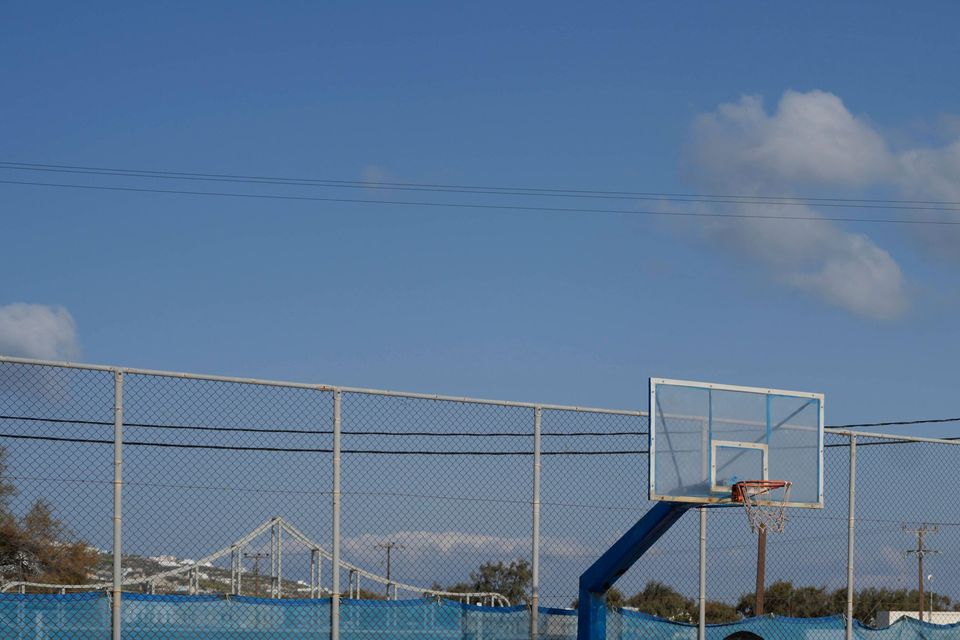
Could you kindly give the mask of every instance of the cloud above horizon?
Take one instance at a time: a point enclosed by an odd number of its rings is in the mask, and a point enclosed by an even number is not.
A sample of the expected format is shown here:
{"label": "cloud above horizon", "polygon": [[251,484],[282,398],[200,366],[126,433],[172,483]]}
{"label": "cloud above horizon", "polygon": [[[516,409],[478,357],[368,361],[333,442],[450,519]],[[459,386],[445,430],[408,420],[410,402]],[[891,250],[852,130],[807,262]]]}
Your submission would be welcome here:
{"label": "cloud above horizon", "polygon": [[52,360],[69,360],[77,358],[80,353],[79,341],[75,322],[68,310],[63,307],[38,304],[14,303],[0,307],[0,354],[10,356]]}
{"label": "cloud above horizon", "polygon": [[[693,120],[686,155],[686,174],[703,189],[746,196],[789,196],[827,187],[834,193],[850,190],[850,197],[862,197],[862,189],[877,188],[897,191],[906,197],[960,200],[960,139],[941,148],[914,148],[894,152],[886,139],[870,122],[851,113],[839,97],[831,93],[817,90],[806,92],[786,91],[773,111],[768,112],[759,96],[743,96]],[[834,222],[774,222],[763,220],[713,220],[699,228],[702,239],[763,267],[774,281],[810,294],[828,304],[870,319],[889,320],[902,316],[911,304],[910,288],[898,261],[870,235],[853,232]],[[912,230],[912,239],[941,255],[960,257],[960,229],[922,228]],[[771,204],[761,210],[765,215],[823,217],[814,205],[792,206]],[[710,210],[742,214],[757,213],[758,207],[746,204],[716,205]]]}

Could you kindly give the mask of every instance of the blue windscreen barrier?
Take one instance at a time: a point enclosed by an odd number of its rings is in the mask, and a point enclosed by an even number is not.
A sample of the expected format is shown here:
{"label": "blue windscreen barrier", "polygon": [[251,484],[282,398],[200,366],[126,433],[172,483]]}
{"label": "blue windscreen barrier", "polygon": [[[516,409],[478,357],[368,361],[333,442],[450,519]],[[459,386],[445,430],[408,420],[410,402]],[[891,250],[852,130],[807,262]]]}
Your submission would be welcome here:
{"label": "blue windscreen barrier", "polygon": [[51,640],[109,640],[111,633],[110,607],[108,598],[104,593],[94,592],[61,595],[41,594],[0,594],[0,638],[41,638]]}
{"label": "blue windscreen barrier", "polygon": [[[246,597],[191,596],[124,594],[122,612],[122,636],[136,640],[326,640],[330,633],[330,599],[269,599]],[[524,606],[497,608],[473,606],[450,601],[419,599],[397,601],[343,600],[341,607],[341,639],[346,640],[411,640],[425,638],[440,640],[527,640],[530,636],[530,611]],[[0,594],[0,638],[59,640],[108,640],[111,635],[110,601],[105,593],[58,594]],[[707,640],[723,640],[738,632],[749,632],[766,640],[844,640],[844,619],[840,616],[820,618],[793,618],[767,616],[723,624],[707,625]],[[607,620],[607,640],[697,640],[697,625],[673,622],[631,610],[610,611]],[[858,640],[952,640],[960,638],[960,624],[937,625],[904,618],[885,628],[871,628],[856,622],[853,633]],[[576,640],[576,611],[541,607],[538,616],[539,640]]]}
{"label": "blue windscreen barrier", "polygon": [[960,623],[939,625],[921,621],[911,618],[901,618],[888,627],[876,629],[864,626],[857,622],[854,628],[854,636],[862,640],[953,640],[960,637]]}

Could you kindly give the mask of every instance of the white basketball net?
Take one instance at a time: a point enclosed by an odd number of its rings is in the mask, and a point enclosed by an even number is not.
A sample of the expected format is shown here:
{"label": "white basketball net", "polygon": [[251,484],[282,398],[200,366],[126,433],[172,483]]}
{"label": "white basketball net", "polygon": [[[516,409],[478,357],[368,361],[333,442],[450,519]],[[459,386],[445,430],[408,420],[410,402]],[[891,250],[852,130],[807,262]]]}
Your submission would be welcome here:
{"label": "white basketball net", "polygon": [[791,483],[787,481],[748,481],[735,484],[733,493],[735,501],[743,503],[752,533],[762,530],[780,533],[784,530],[787,519],[786,514],[786,504],[789,498]]}

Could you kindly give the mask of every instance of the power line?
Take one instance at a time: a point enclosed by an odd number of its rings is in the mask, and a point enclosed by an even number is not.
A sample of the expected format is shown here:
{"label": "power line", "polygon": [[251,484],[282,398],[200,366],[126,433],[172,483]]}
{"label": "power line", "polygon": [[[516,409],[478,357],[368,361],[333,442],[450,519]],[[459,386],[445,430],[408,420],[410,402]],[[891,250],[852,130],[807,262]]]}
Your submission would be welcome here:
{"label": "power line", "polygon": [[[125,441],[123,445],[150,447],[185,449],[263,452],[298,453],[333,453],[331,448],[300,448],[230,445],[176,443],[144,441]],[[342,449],[343,454],[389,455],[404,456],[483,456],[493,457],[528,456],[533,455],[531,450],[496,451],[484,450],[407,450],[385,449]],[[55,436],[46,436],[22,434],[0,433],[0,438],[82,444],[95,444],[112,445],[114,440]],[[621,449],[617,450],[558,450],[541,452],[541,456],[566,456],[571,455],[596,456],[644,455],[650,452],[646,449]],[[918,442],[906,439],[902,440],[860,443],[858,447],[914,444]],[[838,448],[849,447],[848,443],[825,444],[823,448]],[[944,438],[944,440],[960,440],[959,437]]]}
{"label": "power line", "polygon": [[732,194],[622,191],[587,189],[567,189],[547,187],[516,187],[381,181],[374,182],[349,180],[283,177],[138,169],[0,161],[0,169],[127,177],[299,186],[420,191],[488,195],[512,195],[544,197],[607,198],[631,200],[669,200],[685,202],[704,202],[738,204],[780,204],[792,206],[815,203],[819,206],[833,206],[941,211],[960,211],[960,202],[952,201],[851,198],[797,196],[791,195],[775,196]]}
{"label": "power line", "polygon": [[[332,430],[321,430],[227,426],[189,425],[161,423],[125,422],[124,427],[139,428],[235,433],[295,434],[300,435],[332,435]],[[472,431],[380,430],[342,430],[341,434],[353,436],[427,437],[533,438],[532,432],[478,432]],[[909,426],[960,422],[960,417],[943,418],[828,425],[824,429],[845,429],[890,426]],[[0,421],[16,421],[113,427],[114,422],[71,418],[59,418],[38,416],[0,415]],[[543,432],[542,437],[640,437],[649,435],[648,431],[634,430]]]}
{"label": "power line", "polygon": [[952,417],[954,418],[924,419],[865,423],[860,423],[841,425],[832,425],[825,427],[829,429],[845,429],[871,427],[890,426],[899,426],[925,424],[960,422],[960,417]]}
{"label": "power line", "polygon": [[[132,422],[125,422],[123,427],[169,430],[178,430],[237,433],[293,434],[303,435],[333,435],[333,430],[316,430],[281,428],[238,427]],[[359,436],[428,437],[509,437],[532,438],[533,432],[510,432],[400,431],[341,430],[342,435]],[[0,420],[47,423],[113,427],[114,422],[66,418],[58,418],[35,416],[0,415]],[[649,432],[623,430],[621,431],[585,431],[540,433],[545,437],[575,437],[646,436]]]}
{"label": "power line", "polygon": [[715,219],[820,222],[842,222],[876,224],[960,226],[960,220],[943,220],[826,216],[782,215],[731,213],[713,213],[689,211],[666,211],[564,207],[520,205],[394,200],[266,194],[202,191],[62,183],[8,180],[0,180],[0,184],[85,190],[236,198],[335,203],[468,209],[530,212],[537,213],[609,214],[656,217],[679,217]]}
{"label": "power line", "polygon": [[[331,448],[292,448],[232,445],[198,444],[140,441],[124,441],[124,446],[206,450],[292,453],[333,453]],[[341,454],[385,455],[400,456],[469,456],[482,457],[533,456],[532,451],[436,450],[349,449],[342,449]],[[114,440],[102,439],[0,433],[0,438],[20,440],[58,442],[76,444],[91,444],[114,445]],[[584,450],[541,451],[542,456],[557,456],[572,455],[595,456],[609,455],[614,456],[648,454],[648,450],[612,450],[606,451]]]}

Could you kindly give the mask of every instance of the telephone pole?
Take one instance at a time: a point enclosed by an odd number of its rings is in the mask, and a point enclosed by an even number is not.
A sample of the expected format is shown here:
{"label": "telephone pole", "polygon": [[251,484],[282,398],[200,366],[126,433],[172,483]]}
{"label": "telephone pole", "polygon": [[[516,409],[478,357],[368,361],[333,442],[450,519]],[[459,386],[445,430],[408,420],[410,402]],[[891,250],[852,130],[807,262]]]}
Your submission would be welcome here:
{"label": "telephone pole", "polygon": [[255,588],[255,596],[260,596],[260,580],[259,563],[261,559],[269,558],[270,554],[265,552],[258,552],[254,553],[244,553],[242,557],[254,560]]}
{"label": "telephone pole", "polygon": [[386,553],[386,576],[387,580],[386,591],[386,599],[389,600],[390,598],[391,574],[392,564],[391,558],[393,549],[405,549],[405,546],[392,541],[385,543],[376,545],[376,548],[385,549]]}
{"label": "telephone pole", "polygon": [[910,528],[905,525],[901,529],[906,533],[916,535],[917,539],[917,547],[906,551],[907,555],[915,555],[918,560],[918,580],[919,602],[918,612],[920,621],[923,621],[924,617],[925,602],[924,595],[924,575],[923,564],[925,556],[939,553],[938,550],[928,548],[925,543],[925,536],[928,534],[934,534],[938,533],[938,526],[929,527],[926,523],[917,528]]}
{"label": "telephone pole", "polygon": [[754,616],[760,616],[764,614],[765,578],[766,536],[766,527],[762,524],[757,530],[758,538],[756,572],[755,601],[754,606]]}

